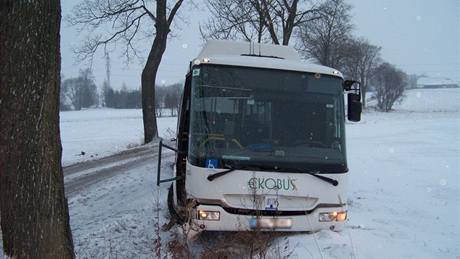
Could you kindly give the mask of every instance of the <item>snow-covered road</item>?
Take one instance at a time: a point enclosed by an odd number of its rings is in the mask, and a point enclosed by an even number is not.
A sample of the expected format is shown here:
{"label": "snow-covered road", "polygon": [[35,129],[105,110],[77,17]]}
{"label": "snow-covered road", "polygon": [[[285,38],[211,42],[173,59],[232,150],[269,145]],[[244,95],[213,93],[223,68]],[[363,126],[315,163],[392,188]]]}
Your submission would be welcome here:
{"label": "snow-covered road", "polygon": [[[153,226],[155,198],[158,193],[153,182],[156,175],[155,166],[157,159],[157,145],[149,145],[132,149],[126,152],[95,161],[78,164],[64,168],[66,193],[69,203],[71,223],[74,239],[75,249],[79,258],[94,258],[115,257],[128,258],[151,257],[153,252],[154,230]],[[164,158],[171,160],[173,153],[165,153]],[[91,167],[87,167],[87,163],[92,163]],[[165,217],[162,213],[162,222]]]}
{"label": "snow-covered road", "polygon": [[157,157],[155,150],[156,145],[152,144],[150,145],[136,147],[114,155],[95,160],[74,164],[70,166],[64,167],[65,185],[66,196],[71,197],[76,194],[84,192],[85,189],[102,181],[123,173],[133,168],[138,168],[145,164],[152,163],[152,159]]}

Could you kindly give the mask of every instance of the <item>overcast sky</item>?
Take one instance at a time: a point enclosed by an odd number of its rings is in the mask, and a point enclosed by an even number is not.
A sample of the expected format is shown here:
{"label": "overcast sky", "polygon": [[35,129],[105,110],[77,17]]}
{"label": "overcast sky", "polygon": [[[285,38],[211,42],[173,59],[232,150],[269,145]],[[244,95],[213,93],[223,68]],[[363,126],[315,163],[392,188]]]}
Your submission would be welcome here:
{"label": "overcast sky", "polygon": [[[382,57],[389,62],[394,64],[408,73],[426,74],[432,77],[449,78],[460,82],[460,0],[348,0],[354,7],[352,12],[355,29],[354,34],[368,39],[371,43],[382,47]],[[170,39],[157,78],[157,84],[169,84],[182,81],[185,75],[189,61],[197,55],[203,43],[198,30],[199,24],[207,19],[207,11],[203,6],[197,10],[186,6],[181,11],[181,20],[178,24],[179,29],[173,27],[176,37]],[[80,68],[84,68],[88,64],[78,64],[72,51],[84,38],[84,33],[79,34],[74,27],[70,27],[63,19],[61,37],[62,71],[64,78],[76,76]],[[118,52],[112,52],[111,57],[111,79],[112,87],[120,89],[124,82],[130,88],[138,88],[140,84],[140,76],[143,66],[143,61],[134,60],[127,66]],[[92,68],[98,85],[101,85],[105,78],[105,61],[103,57],[103,53],[99,53],[92,64]],[[62,0],[62,14],[64,18],[71,13],[74,5],[80,1]],[[198,4],[205,0],[194,0]],[[146,41],[145,53],[149,47]]]}

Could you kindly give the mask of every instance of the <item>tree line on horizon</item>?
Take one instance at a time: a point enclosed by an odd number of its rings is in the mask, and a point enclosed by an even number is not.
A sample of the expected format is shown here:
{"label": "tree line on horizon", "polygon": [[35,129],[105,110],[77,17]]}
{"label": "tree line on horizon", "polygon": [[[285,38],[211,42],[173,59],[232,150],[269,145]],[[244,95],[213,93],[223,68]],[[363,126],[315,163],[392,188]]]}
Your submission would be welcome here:
{"label": "tree line on horizon", "polygon": [[[105,81],[99,94],[91,69],[84,69],[80,71],[78,76],[64,79],[61,83],[60,100],[60,111],[78,110],[90,108],[105,107],[119,109],[140,109],[142,106],[142,98],[141,89],[129,89],[124,82],[120,90],[114,89]],[[167,115],[172,116],[177,115],[178,107],[182,92],[182,85],[179,83],[169,85],[157,86],[155,98],[155,106],[156,116],[161,117]]]}

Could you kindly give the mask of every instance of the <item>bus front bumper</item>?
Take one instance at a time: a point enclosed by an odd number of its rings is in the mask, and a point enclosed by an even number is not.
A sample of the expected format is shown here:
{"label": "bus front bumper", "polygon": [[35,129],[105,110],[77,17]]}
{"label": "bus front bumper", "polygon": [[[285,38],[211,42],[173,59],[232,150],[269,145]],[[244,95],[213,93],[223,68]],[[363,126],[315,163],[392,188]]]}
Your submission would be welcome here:
{"label": "bus front bumper", "polygon": [[[346,207],[318,208],[308,214],[302,215],[261,216],[245,215],[229,213],[220,206],[208,205],[198,205],[193,212],[195,216],[192,222],[195,227],[201,231],[247,231],[254,230],[271,231],[312,232],[324,229],[341,230],[346,219]],[[342,213],[339,217],[333,218],[338,213]],[[208,217],[208,219],[199,219]]]}

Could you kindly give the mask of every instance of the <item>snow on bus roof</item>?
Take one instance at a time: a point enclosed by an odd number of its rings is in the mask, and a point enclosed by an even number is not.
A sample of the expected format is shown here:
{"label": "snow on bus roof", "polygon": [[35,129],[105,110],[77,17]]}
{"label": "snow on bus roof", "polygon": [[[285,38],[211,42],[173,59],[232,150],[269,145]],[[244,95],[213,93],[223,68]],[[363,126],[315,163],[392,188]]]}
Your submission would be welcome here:
{"label": "snow on bus roof", "polygon": [[329,67],[313,64],[309,64],[302,62],[296,50],[291,47],[287,46],[252,43],[252,47],[249,42],[241,42],[225,40],[209,40],[205,45],[197,57],[193,62],[204,62],[210,64],[226,65],[264,68],[285,70],[307,72],[325,74],[341,77],[343,77],[341,73],[335,69]]}

